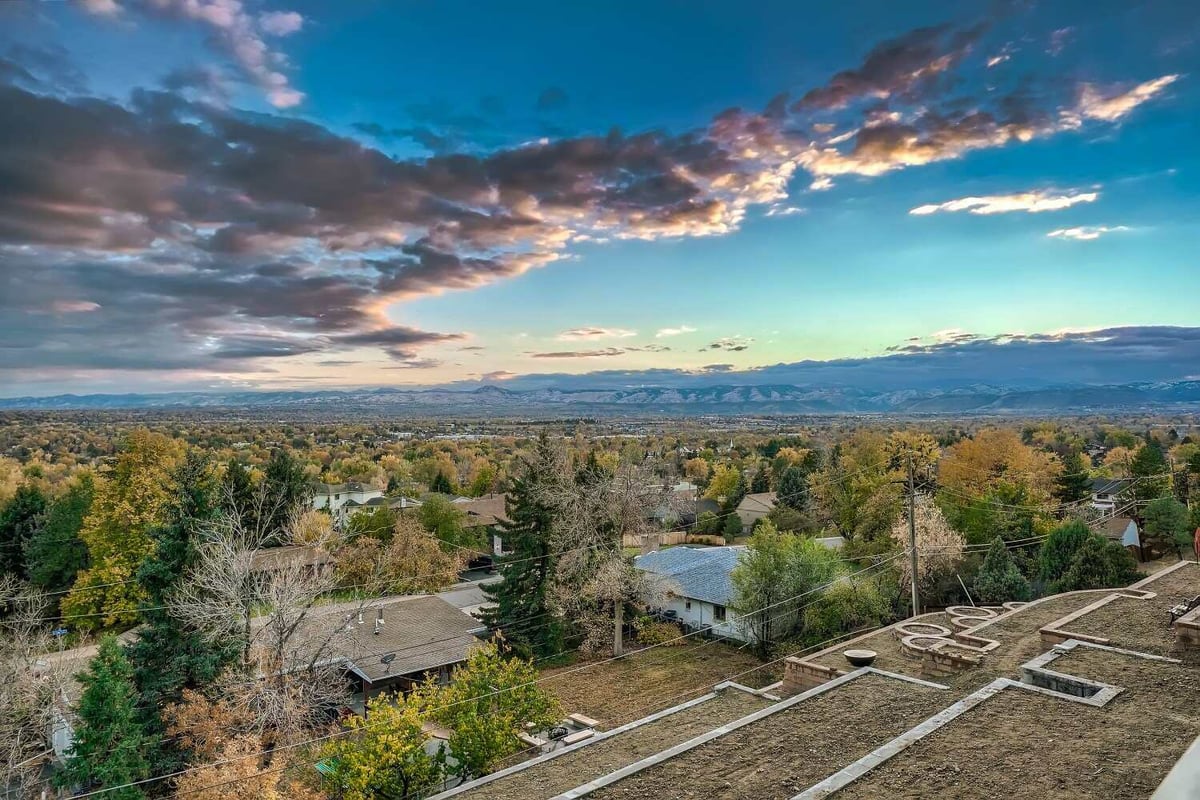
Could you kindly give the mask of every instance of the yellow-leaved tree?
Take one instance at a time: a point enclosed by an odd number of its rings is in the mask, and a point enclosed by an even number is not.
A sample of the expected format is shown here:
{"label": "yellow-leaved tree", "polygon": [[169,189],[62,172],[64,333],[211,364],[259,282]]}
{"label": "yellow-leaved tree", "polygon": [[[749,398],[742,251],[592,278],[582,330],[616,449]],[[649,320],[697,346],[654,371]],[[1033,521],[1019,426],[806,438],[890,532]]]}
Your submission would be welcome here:
{"label": "yellow-leaved tree", "polygon": [[163,522],[164,510],[174,491],[172,473],[183,453],[182,444],[161,434],[140,429],[132,432],[116,462],[98,477],[94,499],[80,534],[88,550],[90,567],[79,573],[71,590],[62,603],[64,621],[72,627],[85,631],[129,625],[136,621],[135,612],[143,596],[141,588],[134,580],[139,567],[155,546],[150,531]]}

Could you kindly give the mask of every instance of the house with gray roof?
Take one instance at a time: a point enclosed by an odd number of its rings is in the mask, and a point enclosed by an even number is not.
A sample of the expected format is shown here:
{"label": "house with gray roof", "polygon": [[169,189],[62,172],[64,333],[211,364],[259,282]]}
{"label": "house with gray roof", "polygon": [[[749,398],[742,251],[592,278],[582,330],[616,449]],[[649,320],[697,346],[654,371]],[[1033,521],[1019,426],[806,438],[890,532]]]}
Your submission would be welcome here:
{"label": "house with gray roof", "polygon": [[737,623],[736,615],[727,608],[734,597],[731,574],[746,546],[699,547],[683,546],[667,548],[635,557],[634,564],[638,569],[668,578],[673,587],[670,596],[661,611],[678,620],[691,629],[707,629],[718,636],[747,641],[747,634]]}

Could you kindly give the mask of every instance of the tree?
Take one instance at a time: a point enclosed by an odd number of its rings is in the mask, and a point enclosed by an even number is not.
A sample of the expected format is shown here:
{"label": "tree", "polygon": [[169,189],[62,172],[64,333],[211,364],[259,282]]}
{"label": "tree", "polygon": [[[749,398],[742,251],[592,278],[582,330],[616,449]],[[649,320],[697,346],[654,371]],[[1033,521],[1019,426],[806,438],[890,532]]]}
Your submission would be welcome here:
{"label": "tree", "polygon": [[1043,544],[1039,556],[1038,578],[1048,586],[1061,579],[1071,565],[1077,551],[1093,534],[1083,521],[1074,518],[1054,529]]}
{"label": "tree", "polygon": [[[914,512],[918,560],[916,578],[920,596],[928,602],[939,600],[943,585],[956,574],[963,557],[965,544],[963,537],[952,529],[939,509],[926,495],[918,494],[914,502]],[[892,530],[892,538],[902,549],[909,546],[909,527],[907,519],[898,520]],[[909,558],[898,559],[901,586],[910,588],[913,577]],[[914,608],[914,615],[920,611]]]}
{"label": "tree", "polygon": [[941,460],[938,470],[939,481],[944,488],[968,500],[983,497],[993,490],[997,481],[1023,485],[1027,488],[1031,504],[1047,503],[1055,486],[1055,480],[1061,470],[1053,455],[1026,445],[1015,431],[1005,428],[984,429],[970,439],[964,439],[949,449]]}
{"label": "tree", "polygon": [[791,466],[784,471],[780,479],[777,495],[777,504],[802,512],[807,510],[809,503],[808,478],[799,466]]}
{"label": "tree", "polygon": [[1150,501],[1166,495],[1169,490],[1169,467],[1160,445],[1155,440],[1149,440],[1137,450],[1130,464],[1130,475],[1135,481],[1130,490],[1131,497],[1140,502]]}
{"label": "tree", "polygon": [[454,493],[452,483],[445,473],[438,471],[435,475],[430,484],[430,491],[437,494],[451,495]]}
{"label": "tree", "polygon": [[742,478],[741,471],[731,464],[720,464],[714,469],[706,491],[704,497],[722,504],[722,508],[734,508],[740,501],[745,491],[742,485]]}
{"label": "tree", "polygon": [[[172,592],[196,561],[198,540],[219,512],[218,481],[208,457],[190,451],[171,477],[176,492],[165,511],[166,523],[150,531],[155,550],[141,563],[136,577],[146,597],[141,613],[143,625],[128,652],[138,693],[138,713],[147,731],[159,735],[164,725],[159,713],[166,705],[179,702],[183,690],[209,686],[238,653],[237,642],[208,640],[195,625],[183,624],[168,611]],[[166,743],[151,755],[153,771],[170,772],[182,766],[185,753],[171,743]]]}
{"label": "tree", "polygon": [[998,604],[1010,601],[1026,601],[1030,596],[1030,587],[1028,581],[1020,571],[1011,556],[1003,538],[997,536],[993,541],[982,566],[977,575],[974,584],[976,595],[983,603]]}
{"label": "tree", "polygon": [[482,544],[474,530],[469,531],[464,527],[465,513],[445,496],[433,495],[424,500],[418,512],[418,516],[422,525],[442,542],[451,547],[476,548]]}
{"label": "tree", "polygon": [[7,573],[15,576],[23,580],[28,578],[25,550],[37,530],[39,517],[47,507],[46,497],[38,487],[29,481],[20,485],[11,499],[0,510],[0,574]]}
{"label": "tree", "polygon": [[734,592],[730,608],[738,617],[739,623],[751,636],[760,655],[766,657],[774,644],[797,631],[801,619],[799,615],[805,598],[818,588],[831,582],[843,572],[842,564],[835,553],[809,538],[779,532],[770,521],[762,521],[751,538],[747,550],[730,574]]}
{"label": "tree", "polygon": [[15,798],[36,797],[40,794],[47,732],[58,722],[63,689],[70,683],[72,670],[65,661],[44,657],[54,647],[49,629],[44,621],[49,605],[47,599],[10,575],[0,576],[0,796]]}
{"label": "tree", "polygon": [[93,499],[94,485],[91,474],[85,473],[69,485],[63,493],[52,501],[25,548],[25,560],[30,582],[45,592],[63,592],[71,586],[80,570],[86,568],[88,555],[86,546],[79,535]]}
{"label": "tree", "polygon": [[1134,559],[1123,546],[1091,533],[1075,552],[1067,569],[1060,579],[1054,582],[1053,591],[1058,592],[1119,587],[1126,585],[1139,576]]}
{"label": "tree", "polygon": [[1091,493],[1091,479],[1081,454],[1078,450],[1072,450],[1062,458],[1062,471],[1055,480],[1054,497],[1062,503],[1076,503],[1087,499]]}
{"label": "tree", "polygon": [[749,493],[765,493],[770,491],[770,480],[768,471],[763,464],[760,464],[751,481]]}
{"label": "tree", "polygon": [[732,542],[743,533],[743,524],[739,516],[735,513],[727,512],[722,525],[722,534],[726,542]]}
{"label": "tree", "polygon": [[547,502],[545,487],[553,483],[563,471],[562,457],[544,434],[539,438],[533,454],[522,466],[506,498],[506,514],[508,521],[502,526],[501,537],[510,554],[499,559],[500,582],[484,586],[485,595],[494,607],[485,611],[485,622],[491,629],[502,631],[507,644],[520,654],[542,658],[556,654],[562,649],[562,625],[553,610],[550,594],[555,568],[553,553],[554,508]]}
{"label": "tree", "polygon": [[340,586],[356,589],[367,595],[425,593],[438,592],[456,583],[464,560],[458,552],[446,552],[436,538],[411,517],[396,518],[392,532],[386,540],[364,536],[350,542],[338,551],[337,574]]}
{"label": "tree", "polygon": [[[83,787],[87,789],[104,789],[138,781],[150,776],[150,764],[144,753],[154,743],[144,732],[136,710],[136,691],[133,680],[133,670],[115,637],[109,636],[102,640],[97,654],[79,679],[83,689],[76,712],[78,722],[74,731],[74,741],[60,776],[60,785]],[[130,800],[145,797],[138,786],[107,791],[104,796]]]}
{"label": "tree", "polygon": [[848,540],[863,539],[871,540],[886,536],[900,508],[899,474],[890,469],[892,458],[888,451],[888,441],[879,433],[872,431],[860,431],[833,448],[825,465],[810,488],[815,510],[821,524],[829,526]]}
{"label": "tree", "polygon": [[252,517],[258,508],[255,483],[249,471],[239,460],[231,459],[227,466],[221,480],[220,496],[223,509],[229,512],[244,516],[243,525],[247,529],[257,527],[258,521]]}
{"label": "tree", "polygon": [[1147,542],[1156,552],[1163,553],[1173,549],[1182,558],[1183,550],[1191,543],[1192,537],[1188,509],[1181,503],[1172,497],[1161,497],[1150,502],[1143,510],[1144,531]]}
{"label": "tree", "polygon": [[878,578],[858,581],[850,580],[836,582],[820,595],[803,613],[803,641],[811,646],[859,629],[877,627],[883,624],[891,615],[892,602],[881,586]]}
{"label": "tree", "polygon": [[367,703],[367,717],[352,716],[344,722],[351,735],[331,740],[322,752],[334,768],[325,776],[328,783],[342,800],[377,800],[381,798],[401,799],[419,797],[443,782],[446,770],[444,752],[440,748],[436,755],[429,755],[426,746],[428,737],[423,728],[429,705],[429,694],[422,690],[406,695],[379,695]]}
{"label": "tree", "polygon": [[351,539],[366,536],[386,542],[390,539],[400,516],[396,511],[385,506],[377,507],[358,511],[350,517],[347,528],[347,534]]}
{"label": "tree", "polygon": [[265,469],[263,481],[266,496],[271,501],[262,514],[265,518],[259,525],[278,542],[296,509],[309,506],[312,498],[312,486],[304,470],[304,465],[288,451],[282,448],[274,451]]}
{"label": "tree", "polygon": [[87,547],[91,563],[88,569],[80,572],[71,591],[62,602],[64,614],[73,618],[75,627],[85,630],[115,626],[128,626],[136,620],[135,611],[144,598],[143,588],[133,580],[143,560],[153,552],[155,544],[150,531],[165,521],[165,510],[174,494],[173,470],[180,454],[180,445],[163,435],[137,429],[130,436],[125,448],[111,469],[102,474],[97,482],[94,499],[80,535]]}
{"label": "tree", "polygon": [[503,656],[494,643],[473,650],[466,663],[454,671],[449,684],[438,692],[434,717],[451,730],[448,744],[456,762],[453,770],[463,778],[477,777],[491,772],[502,759],[519,751],[523,746],[517,735],[528,727],[534,730],[544,729],[561,719],[561,710],[556,699],[537,684],[538,671],[531,662]]}

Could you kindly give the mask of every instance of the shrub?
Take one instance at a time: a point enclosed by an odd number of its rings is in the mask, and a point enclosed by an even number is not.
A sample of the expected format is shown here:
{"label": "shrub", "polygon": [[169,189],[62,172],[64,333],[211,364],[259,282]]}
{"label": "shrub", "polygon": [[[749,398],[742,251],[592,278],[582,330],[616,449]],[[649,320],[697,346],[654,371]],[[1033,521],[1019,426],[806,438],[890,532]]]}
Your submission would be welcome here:
{"label": "shrub", "polygon": [[803,612],[803,639],[806,644],[815,644],[861,628],[879,626],[890,617],[892,604],[875,581],[844,581],[831,587]]}
{"label": "shrub", "polygon": [[1078,550],[1093,534],[1082,521],[1076,519],[1068,522],[1053,530],[1043,545],[1039,558],[1039,580],[1051,584],[1061,579],[1071,565]]}
{"label": "shrub", "polygon": [[683,644],[684,640],[679,638],[682,634],[682,630],[678,623],[660,621],[648,616],[640,616],[633,622],[637,641],[645,646],[662,645],[674,646]]}
{"label": "shrub", "polygon": [[1138,577],[1135,560],[1123,546],[1093,534],[1079,547],[1062,577],[1053,584],[1054,592],[1060,592],[1090,589],[1112,588],[1126,585]]}
{"label": "shrub", "polygon": [[724,537],[727,542],[731,542],[742,533],[742,523],[739,517],[735,514],[730,513],[725,519],[722,530]]}

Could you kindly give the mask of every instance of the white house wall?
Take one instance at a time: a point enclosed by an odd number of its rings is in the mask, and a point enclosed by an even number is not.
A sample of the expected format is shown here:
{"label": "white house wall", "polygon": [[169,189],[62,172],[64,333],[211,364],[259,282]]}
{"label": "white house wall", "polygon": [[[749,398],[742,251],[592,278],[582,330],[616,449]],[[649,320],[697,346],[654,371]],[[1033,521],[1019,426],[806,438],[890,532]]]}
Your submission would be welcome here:
{"label": "white house wall", "polygon": [[[746,635],[737,623],[736,615],[727,608],[725,622],[714,623],[715,613],[714,604],[698,600],[687,600],[686,598],[672,597],[665,606],[665,610],[674,611],[677,619],[693,628],[711,627],[713,634],[746,642]],[[690,603],[690,609],[686,606]]]}

